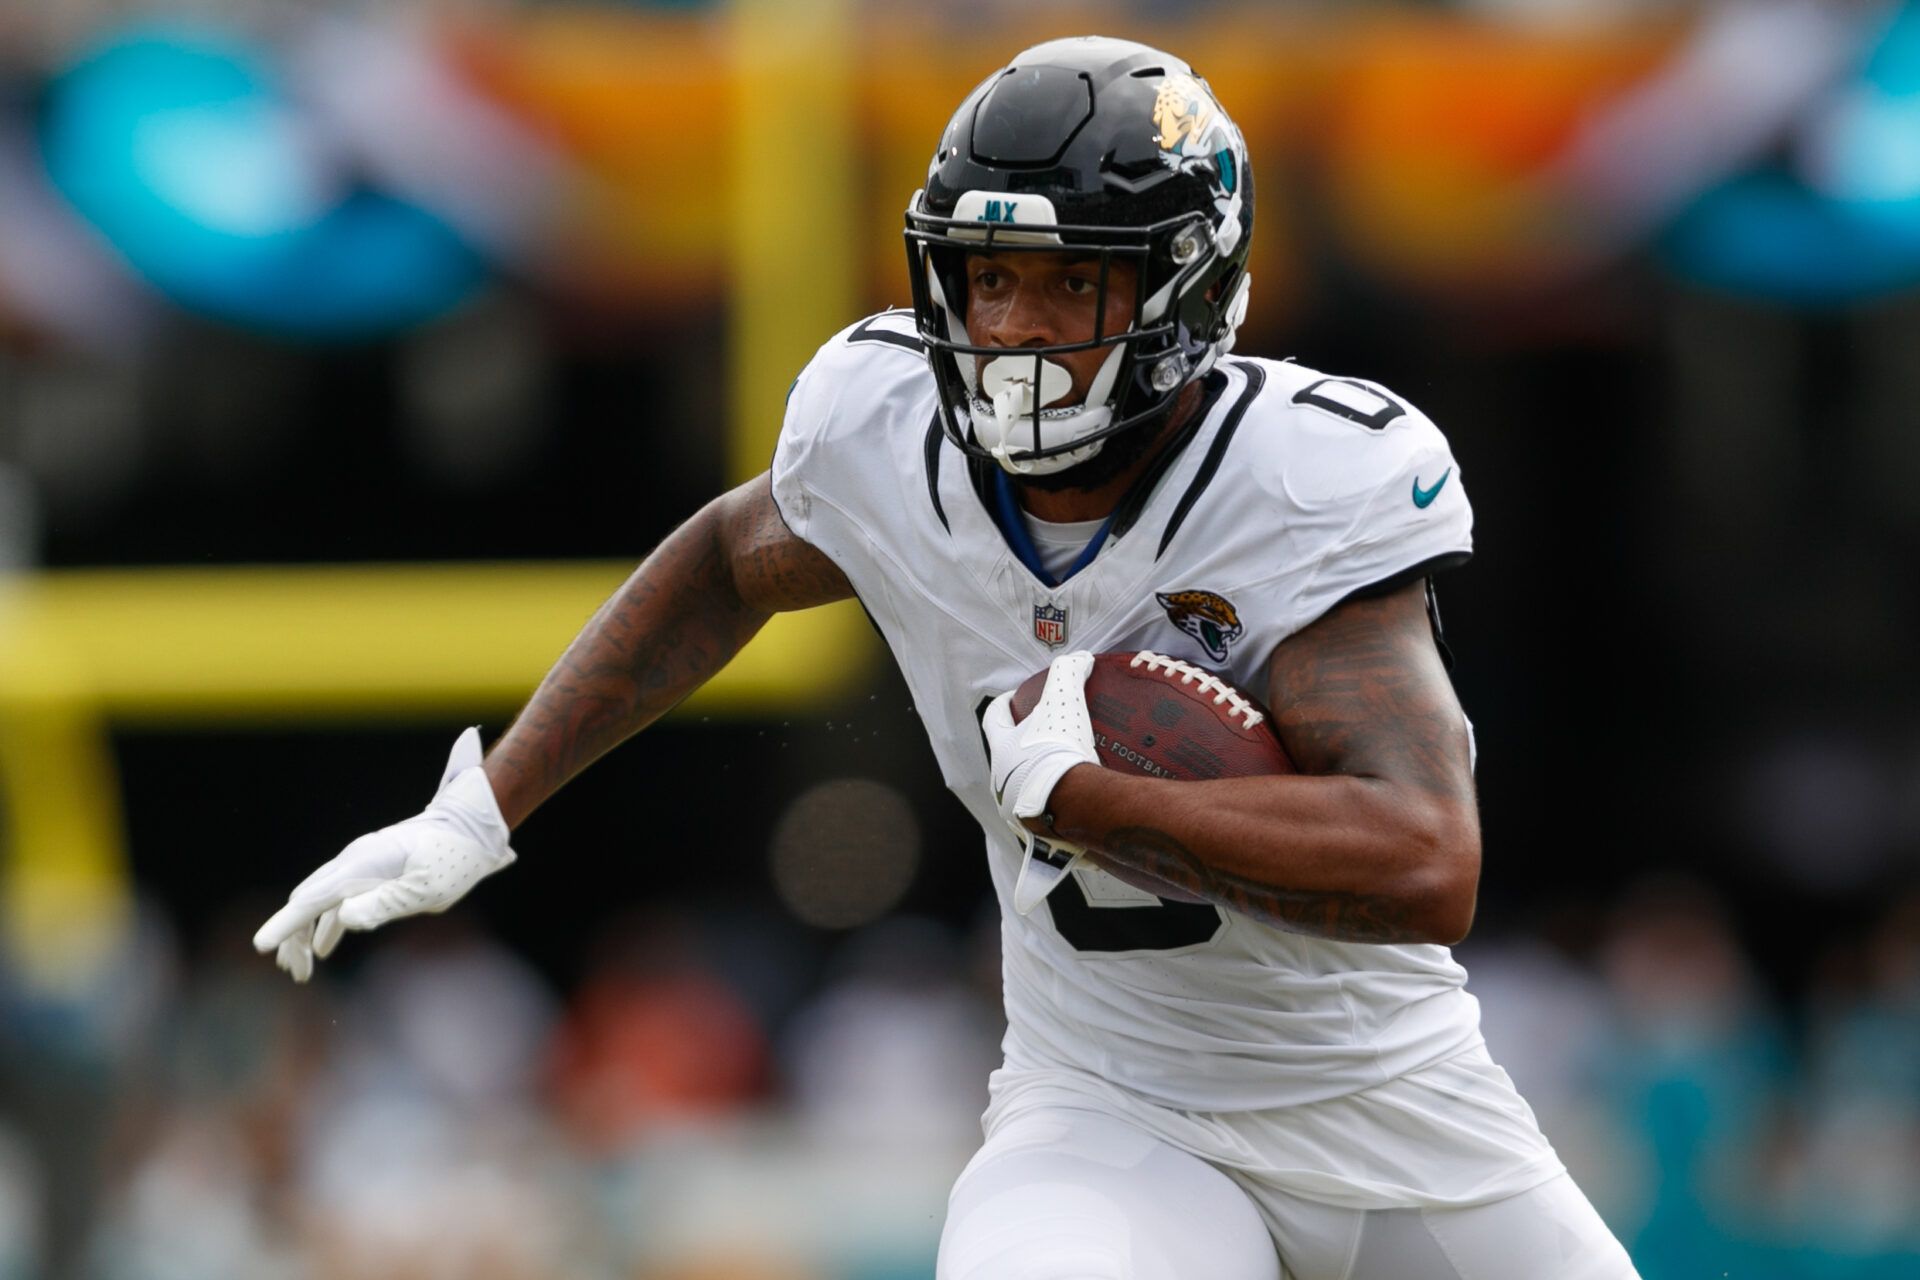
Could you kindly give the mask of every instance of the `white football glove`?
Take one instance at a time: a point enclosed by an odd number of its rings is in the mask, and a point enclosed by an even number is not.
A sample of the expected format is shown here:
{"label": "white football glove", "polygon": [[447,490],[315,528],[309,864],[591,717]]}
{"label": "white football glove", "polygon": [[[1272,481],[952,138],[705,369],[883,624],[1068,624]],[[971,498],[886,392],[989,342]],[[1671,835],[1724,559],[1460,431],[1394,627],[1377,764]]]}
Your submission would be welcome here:
{"label": "white football glove", "polygon": [[1053,789],[1064,774],[1078,764],[1099,764],[1083,688],[1095,662],[1091,653],[1083,650],[1058,656],[1052,662],[1039,699],[1028,717],[1016,724],[1011,713],[1012,692],[991,701],[982,720],[990,757],[990,779],[999,811],[1020,840],[1025,854],[1013,894],[1017,913],[1026,915],[1084,858],[1082,847],[1033,833],[1022,819],[1044,815]]}
{"label": "white football glove", "polygon": [[444,911],[486,876],[511,864],[517,856],[508,846],[509,832],[483,768],[479,729],[470,727],[456,740],[434,799],[420,814],[361,837],[301,882],[290,894],[289,901],[260,928],[252,941],[259,952],[276,951],[276,963],[298,982],[308,981],[316,959],[329,956],[347,929],[370,930],[401,916]]}

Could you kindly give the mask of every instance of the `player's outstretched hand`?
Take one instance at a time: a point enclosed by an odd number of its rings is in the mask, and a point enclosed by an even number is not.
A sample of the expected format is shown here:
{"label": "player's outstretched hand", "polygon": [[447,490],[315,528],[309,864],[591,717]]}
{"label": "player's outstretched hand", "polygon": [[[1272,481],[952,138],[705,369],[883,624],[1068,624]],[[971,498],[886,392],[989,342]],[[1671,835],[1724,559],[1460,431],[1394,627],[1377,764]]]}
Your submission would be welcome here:
{"label": "player's outstretched hand", "polygon": [[1063,775],[1077,764],[1099,764],[1084,689],[1095,658],[1083,649],[1054,658],[1040,696],[1031,713],[1017,724],[1012,718],[1012,692],[994,698],[984,714],[983,726],[990,753],[990,778],[1001,815],[1021,840],[1026,853],[1015,889],[1015,909],[1023,915],[1048,894],[1084,853],[1078,846],[1033,834],[1023,820],[1044,815],[1053,789]]}
{"label": "player's outstretched hand", "polygon": [[434,798],[420,814],[356,839],[292,890],[287,905],[275,913],[253,937],[256,950],[276,952],[276,963],[298,982],[308,981],[316,958],[329,956],[347,929],[370,930],[401,916],[444,911],[486,876],[512,863],[517,856],[508,845],[509,832],[483,768],[479,729],[469,727],[456,741]]}

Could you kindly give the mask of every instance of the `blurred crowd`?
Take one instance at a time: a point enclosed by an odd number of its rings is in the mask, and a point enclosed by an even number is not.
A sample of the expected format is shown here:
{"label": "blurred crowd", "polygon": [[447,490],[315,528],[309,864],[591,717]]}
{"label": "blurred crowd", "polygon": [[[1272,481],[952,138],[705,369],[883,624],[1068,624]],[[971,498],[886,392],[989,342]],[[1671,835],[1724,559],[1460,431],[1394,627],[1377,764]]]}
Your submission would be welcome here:
{"label": "blurred crowd", "polygon": [[0,1014],[0,1275],[166,1280],[605,1277],[900,1280],[929,1274],[947,1187],[973,1148],[1000,1029],[992,937],[904,915],[843,938],[796,999],[770,1003],[791,969],[816,963],[780,921],[726,921],[656,904],[601,930],[579,980],[564,991],[471,921],[455,916],[348,944],[344,969],[298,989],[244,946],[249,925],[234,918],[194,955],[151,910],[118,974],[86,1003],[53,1011],[9,1002]]}
{"label": "blurred crowd", "polygon": [[[243,947],[250,921],[233,919],[194,949],[150,910],[117,978],[79,1006],[0,1008],[0,1276],[143,1280],[528,1280],[557,1276],[658,1280],[928,1280],[948,1185],[973,1147],[1000,1030],[994,921],[964,931],[923,917],[897,916],[810,950],[781,922],[654,905],[599,931],[578,980],[561,988],[467,917],[416,921],[347,945],[340,964],[301,989]],[[1856,937],[1813,958],[1805,1001],[1785,1005],[1755,970],[1723,904],[1700,882],[1661,877],[1636,884],[1606,906],[1472,939],[1463,949],[1493,1052],[1517,1080],[1566,1162],[1631,1248],[1648,1280],[1727,1275],[1783,1280],[1894,1280],[1920,1264],[1920,894],[1894,901]]]}
{"label": "blurred crowd", "polygon": [[1541,932],[1471,940],[1461,950],[1493,1053],[1515,1079],[1573,1172],[1627,1243],[1647,1280],[1726,1275],[1786,1280],[1913,1275],[1920,1264],[1920,965],[1920,893],[1891,902],[1861,933],[1805,959],[1811,979],[1800,1000],[1785,1003],[1756,970],[1724,903],[1698,881],[1661,877],[1636,883],[1593,918],[1549,920]]}

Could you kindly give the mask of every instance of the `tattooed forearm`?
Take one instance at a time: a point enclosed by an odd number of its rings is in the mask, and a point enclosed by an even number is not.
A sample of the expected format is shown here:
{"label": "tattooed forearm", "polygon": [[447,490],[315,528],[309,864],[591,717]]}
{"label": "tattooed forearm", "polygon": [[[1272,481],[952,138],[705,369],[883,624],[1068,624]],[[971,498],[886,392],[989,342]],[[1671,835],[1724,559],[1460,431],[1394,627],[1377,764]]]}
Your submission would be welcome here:
{"label": "tattooed forearm", "polygon": [[1345,603],[1278,647],[1270,662],[1270,699],[1283,743],[1300,773],[1185,782],[1130,776],[1116,769],[1077,767],[1060,779],[1049,802],[1054,832],[1124,870],[1134,869],[1217,904],[1291,931],[1350,942],[1457,942],[1471,927],[1480,863],[1480,839],[1464,721],[1434,647],[1418,585],[1381,598]]}
{"label": "tattooed forearm", "polygon": [[777,611],[821,603],[851,594],[844,578],[826,557],[785,529],[763,478],[716,500],[663,542],[582,629],[487,758],[486,769],[508,824],[514,825],[594,760],[657,718],[717,673]]}
{"label": "tattooed forearm", "polygon": [[1394,896],[1327,890],[1305,891],[1264,884],[1209,866],[1172,835],[1154,828],[1137,826],[1117,829],[1108,834],[1095,858],[1139,870],[1213,903],[1284,930],[1332,940],[1379,944],[1428,940],[1425,931],[1415,926],[1415,905]]}
{"label": "tattooed forearm", "polygon": [[1464,720],[1430,634],[1421,583],[1388,595],[1344,604],[1277,648],[1269,667],[1268,703],[1275,714],[1275,726],[1290,756],[1302,772],[1382,778],[1454,802],[1471,803],[1472,790]]}
{"label": "tattooed forearm", "polygon": [[513,825],[588,764],[663,713],[720,669],[766,620],[766,613],[749,608],[729,586],[713,523],[696,518],[665,541],[594,615],[541,683],[513,725],[491,752],[486,766],[507,821]]}

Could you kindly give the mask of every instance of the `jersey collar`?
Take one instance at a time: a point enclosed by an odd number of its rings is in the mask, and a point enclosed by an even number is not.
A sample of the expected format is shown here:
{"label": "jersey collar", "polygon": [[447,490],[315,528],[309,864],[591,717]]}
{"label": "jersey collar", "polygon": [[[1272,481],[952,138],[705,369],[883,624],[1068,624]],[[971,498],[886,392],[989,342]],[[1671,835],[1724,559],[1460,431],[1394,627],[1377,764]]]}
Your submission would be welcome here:
{"label": "jersey collar", "polygon": [[1091,564],[1109,537],[1119,538],[1132,528],[1157,486],[1212,413],[1229,380],[1218,369],[1207,376],[1202,399],[1189,419],[1161,450],[1150,467],[1138,477],[1077,558],[1057,580],[1045,569],[1006,471],[991,463],[979,463],[973,477],[984,503],[1016,558],[1045,586],[1057,587]]}
{"label": "jersey collar", "polygon": [[1115,526],[1118,511],[1109,515],[1066,571],[1057,580],[1048,572],[1033,540],[1025,517],[1018,504],[1012,484],[1005,471],[995,465],[993,478],[995,502],[992,509],[997,523],[1011,550],[1022,563],[1044,586],[1057,587],[1091,563]]}

